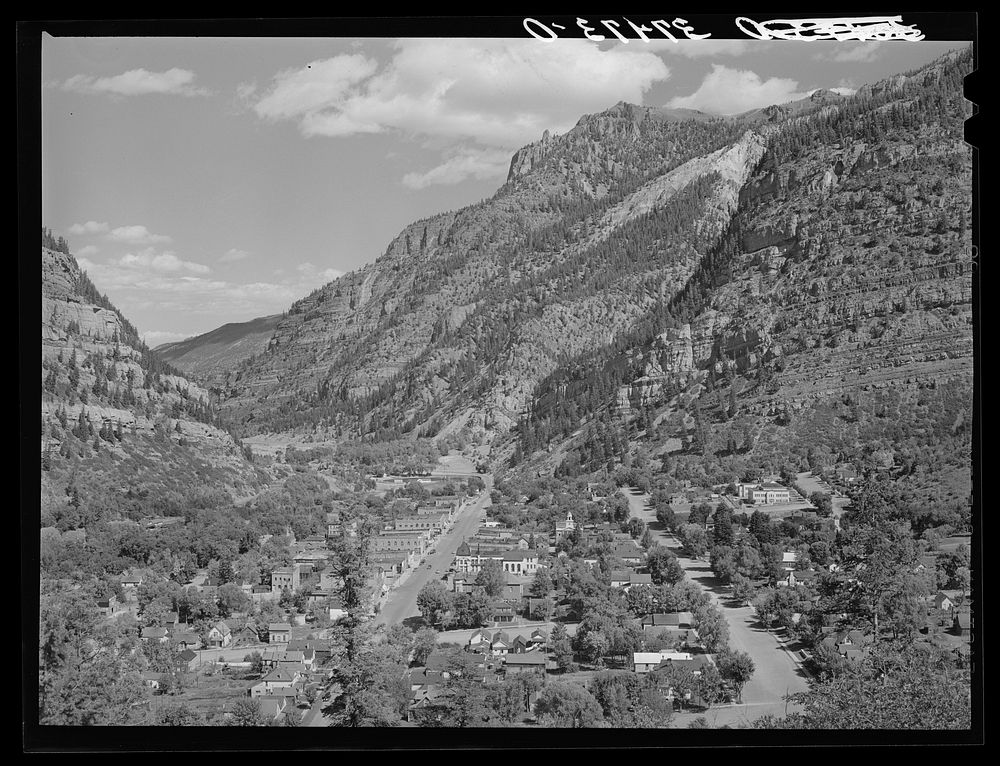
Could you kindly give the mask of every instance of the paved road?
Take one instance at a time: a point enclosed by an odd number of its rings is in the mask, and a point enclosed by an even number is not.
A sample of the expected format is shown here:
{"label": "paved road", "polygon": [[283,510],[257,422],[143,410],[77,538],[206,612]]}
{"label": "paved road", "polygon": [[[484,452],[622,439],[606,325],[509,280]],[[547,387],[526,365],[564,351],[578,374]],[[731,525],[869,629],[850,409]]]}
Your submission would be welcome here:
{"label": "paved road", "polygon": [[[376,623],[395,624],[402,623],[405,619],[420,615],[415,601],[421,588],[433,578],[441,578],[452,564],[455,552],[464,539],[473,535],[485,515],[485,508],[491,504],[490,491],[493,483],[492,476],[483,475],[487,489],[459,511],[450,530],[442,534],[435,544],[435,552],[425,557],[424,562],[411,572],[406,582],[390,592],[387,601],[376,618]],[[435,570],[440,570],[441,574],[435,574]]]}
{"label": "paved road", "polygon": [[648,495],[625,490],[632,515],[654,525],[651,531],[660,544],[674,550],[689,579],[704,588],[726,618],[730,634],[730,645],[734,650],[747,652],[755,663],[755,673],[742,692],[742,705],[733,705],[708,711],[717,714],[719,725],[745,722],[768,713],[783,715],[786,709],[785,695],[808,690],[807,677],[774,634],[759,627],[754,610],[746,606],[731,606],[727,588],[715,577],[706,561],[691,559],[682,555],[678,541],[657,523],[654,510],[647,505]]}

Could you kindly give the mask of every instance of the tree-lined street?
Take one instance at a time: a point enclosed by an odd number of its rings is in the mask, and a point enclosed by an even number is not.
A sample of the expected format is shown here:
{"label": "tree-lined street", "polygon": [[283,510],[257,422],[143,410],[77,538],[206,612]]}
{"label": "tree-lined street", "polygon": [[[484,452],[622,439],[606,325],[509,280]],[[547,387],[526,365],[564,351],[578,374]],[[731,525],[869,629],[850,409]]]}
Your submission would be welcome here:
{"label": "tree-lined street", "polygon": [[648,503],[649,495],[623,489],[629,502],[631,515],[644,521],[657,542],[674,552],[688,579],[703,588],[724,616],[729,628],[731,649],[748,653],[755,664],[755,673],[742,691],[742,704],[709,710],[716,722],[712,725],[735,724],[741,721],[748,721],[768,713],[784,715],[786,708],[785,696],[808,690],[806,675],[775,635],[760,626],[753,608],[748,606],[732,606],[727,589],[713,573],[707,561],[692,559],[684,555],[679,542],[656,520],[655,513]]}

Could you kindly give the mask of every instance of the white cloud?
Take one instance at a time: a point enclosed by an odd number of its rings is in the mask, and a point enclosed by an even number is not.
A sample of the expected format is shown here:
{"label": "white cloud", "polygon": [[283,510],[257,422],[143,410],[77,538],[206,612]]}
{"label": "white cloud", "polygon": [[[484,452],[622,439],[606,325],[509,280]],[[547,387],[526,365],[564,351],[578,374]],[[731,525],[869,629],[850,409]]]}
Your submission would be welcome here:
{"label": "white cloud", "polygon": [[210,268],[205,265],[180,259],[174,253],[169,251],[160,253],[155,252],[153,248],[148,248],[135,254],[127,253],[118,260],[118,265],[131,269],[150,269],[155,272],[166,273],[172,273],[184,271],[196,274],[205,274],[210,272]]}
{"label": "white cloud", "polygon": [[417,190],[436,184],[454,184],[470,178],[481,179],[498,178],[502,180],[508,171],[510,163],[510,153],[506,150],[478,150],[463,148],[441,164],[423,173],[411,172],[402,177],[402,185]]}
{"label": "white cloud", "polygon": [[249,257],[249,252],[240,249],[232,248],[219,257],[218,261],[228,263],[243,260]]}
{"label": "white cloud", "polygon": [[62,85],[63,89],[88,94],[102,94],[114,96],[129,96],[155,94],[166,94],[188,96],[202,96],[210,94],[209,90],[194,86],[195,74],[188,70],[173,68],[164,72],[152,72],[139,68],[115,76],[98,78],[87,75],[77,75],[66,80]]}
{"label": "white cloud", "polygon": [[857,92],[857,88],[846,87],[842,86],[838,86],[830,89],[831,91],[843,96],[849,96],[853,95]]}
{"label": "white cloud", "polygon": [[[235,316],[262,316],[281,312],[296,300],[342,275],[338,269],[320,267],[308,262],[298,265],[294,274],[279,281],[242,283],[204,277],[207,267],[178,260],[172,253],[156,254],[149,249],[119,260],[97,263],[85,258],[77,258],[80,268],[85,270],[101,291],[107,294],[127,314],[137,310],[212,317],[207,321],[221,324]],[[164,337],[156,342],[166,342],[169,338]]]}
{"label": "white cloud", "polygon": [[88,245],[78,249],[75,254],[77,258],[85,258],[92,255],[96,254],[99,250],[96,246],[92,245]]}
{"label": "white cloud", "polygon": [[271,120],[292,119],[307,117],[340,101],[354,85],[374,74],[378,67],[377,61],[360,55],[350,54],[312,62],[298,70],[287,70],[276,75],[270,92],[258,101],[254,108],[259,117]]}
{"label": "white cloud", "polygon": [[342,55],[277,75],[267,93],[255,105],[256,114],[267,120],[295,120],[305,136],[339,136],[395,130],[405,135],[442,138],[455,142],[470,141],[493,147],[513,148],[538,139],[544,130],[565,131],[583,114],[604,109],[621,100],[639,102],[651,85],[668,77],[670,72],[659,56],[646,49],[621,45],[605,50],[586,40],[563,40],[542,44],[535,40],[415,39],[396,42],[394,58],[379,70],[376,62],[358,54]]}
{"label": "white cloud", "polygon": [[77,235],[103,233],[108,231],[109,225],[103,222],[88,221],[83,224],[75,223],[68,228],[69,234]]}
{"label": "white cloud", "polygon": [[124,242],[134,244],[148,244],[168,242],[171,240],[170,236],[154,234],[148,231],[146,227],[142,225],[132,225],[114,228],[108,235],[109,239],[119,242]]}
{"label": "white cloud", "polygon": [[775,77],[763,80],[754,71],[733,69],[716,64],[697,90],[689,96],[673,98],[666,106],[676,108],[693,108],[715,114],[736,114],[769,105],[784,103],[806,97],[810,91],[800,91],[798,82],[792,79]]}

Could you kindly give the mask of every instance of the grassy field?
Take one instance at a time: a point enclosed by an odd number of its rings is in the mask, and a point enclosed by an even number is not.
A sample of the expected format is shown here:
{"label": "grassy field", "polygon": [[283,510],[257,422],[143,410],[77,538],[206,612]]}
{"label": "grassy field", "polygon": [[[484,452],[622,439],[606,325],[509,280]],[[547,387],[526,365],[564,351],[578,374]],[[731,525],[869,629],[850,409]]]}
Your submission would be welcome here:
{"label": "grassy field", "polygon": [[174,694],[154,694],[150,702],[150,707],[154,719],[158,708],[182,704],[198,713],[207,719],[221,715],[225,705],[230,705],[247,697],[249,688],[256,680],[242,680],[220,672],[212,675],[200,674],[186,674],[182,688]]}

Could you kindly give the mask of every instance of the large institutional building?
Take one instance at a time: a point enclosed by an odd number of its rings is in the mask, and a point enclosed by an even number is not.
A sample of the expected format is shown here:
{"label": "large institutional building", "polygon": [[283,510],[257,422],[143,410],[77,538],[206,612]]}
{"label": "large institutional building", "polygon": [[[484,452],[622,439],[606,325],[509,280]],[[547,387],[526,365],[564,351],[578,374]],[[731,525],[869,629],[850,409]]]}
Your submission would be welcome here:
{"label": "large institutional building", "polygon": [[747,483],[738,484],[738,492],[741,499],[748,500],[755,504],[773,504],[790,502],[790,493],[788,489],[779,484],[772,482],[766,482],[761,484]]}

